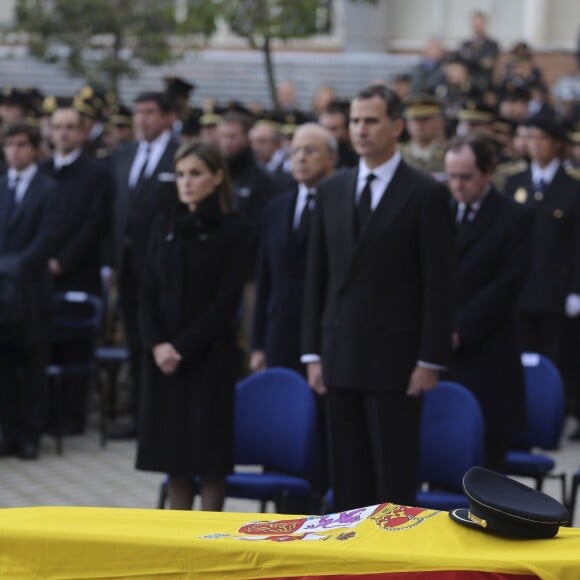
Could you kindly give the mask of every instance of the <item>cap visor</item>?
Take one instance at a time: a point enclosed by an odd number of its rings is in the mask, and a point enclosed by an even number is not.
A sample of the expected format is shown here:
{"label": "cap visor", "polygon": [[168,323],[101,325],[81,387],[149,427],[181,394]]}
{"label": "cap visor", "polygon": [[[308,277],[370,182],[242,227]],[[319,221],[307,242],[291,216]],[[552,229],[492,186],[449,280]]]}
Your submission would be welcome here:
{"label": "cap visor", "polygon": [[449,510],[449,517],[456,522],[471,528],[482,530],[482,527],[474,522],[469,518],[469,509],[465,508],[457,508],[459,509]]}

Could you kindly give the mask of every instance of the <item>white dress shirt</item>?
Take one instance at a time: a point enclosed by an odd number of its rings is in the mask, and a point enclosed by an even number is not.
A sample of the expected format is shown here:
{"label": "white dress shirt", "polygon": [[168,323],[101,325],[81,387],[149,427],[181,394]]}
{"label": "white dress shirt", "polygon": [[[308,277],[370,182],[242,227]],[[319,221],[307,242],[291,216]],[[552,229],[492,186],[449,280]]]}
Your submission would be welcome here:
{"label": "white dress shirt", "polygon": [[301,221],[302,214],[307,202],[307,198],[308,194],[316,194],[316,188],[309,188],[304,184],[300,182],[298,189],[298,193],[293,221],[293,225],[294,229],[298,229]]}
{"label": "white dress shirt", "polygon": [[372,173],[376,176],[370,184],[371,192],[371,210],[374,211],[382,198],[385,191],[392,179],[402,159],[400,154],[397,150],[394,155],[386,162],[372,170],[368,168],[363,159],[359,159],[359,167],[357,183],[356,198],[356,205],[358,205],[361,194],[366,184],[368,175]]}
{"label": "white dress shirt", "polygon": [[532,181],[535,187],[542,179],[545,185],[549,185],[552,181],[554,177],[560,166],[561,162],[559,158],[554,158],[548,165],[542,168],[535,162],[531,162],[531,169]]}
{"label": "white dress shirt", "polygon": [[16,204],[21,204],[29,187],[30,183],[36,174],[38,169],[37,163],[33,163],[20,172],[13,168],[9,168],[7,174],[9,187],[17,180],[18,180],[15,196]]}
{"label": "white dress shirt", "polygon": [[149,147],[149,154],[146,167],[143,174],[146,179],[151,176],[158,164],[171,138],[171,132],[167,130],[160,134],[158,138],[150,142],[140,141],[138,147],[129,175],[129,183],[130,187],[135,187],[141,173],[142,167],[147,155],[147,150]]}

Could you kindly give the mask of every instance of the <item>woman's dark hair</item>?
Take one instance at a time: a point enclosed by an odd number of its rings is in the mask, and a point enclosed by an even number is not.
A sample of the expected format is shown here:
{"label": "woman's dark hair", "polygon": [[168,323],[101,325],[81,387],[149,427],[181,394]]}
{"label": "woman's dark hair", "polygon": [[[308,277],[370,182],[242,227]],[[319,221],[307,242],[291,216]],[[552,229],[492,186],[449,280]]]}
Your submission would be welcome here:
{"label": "woman's dark hair", "polygon": [[233,202],[233,191],[229,171],[225,159],[216,145],[211,142],[200,141],[200,142],[185,144],[178,149],[174,157],[174,167],[181,160],[190,156],[196,156],[206,165],[213,175],[221,171],[223,176],[222,181],[217,187],[214,193],[218,196],[219,201],[222,212],[227,213],[231,211]]}

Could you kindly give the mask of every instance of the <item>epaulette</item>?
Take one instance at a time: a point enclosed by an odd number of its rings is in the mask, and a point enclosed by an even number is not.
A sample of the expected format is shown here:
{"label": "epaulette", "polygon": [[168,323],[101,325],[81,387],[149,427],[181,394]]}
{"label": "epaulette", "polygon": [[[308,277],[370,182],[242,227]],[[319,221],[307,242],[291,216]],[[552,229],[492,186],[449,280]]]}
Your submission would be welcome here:
{"label": "epaulette", "polygon": [[524,172],[528,169],[528,163],[522,159],[517,160],[505,162],[497,166],[496,171],[506,177],[509,176]]}
{"label": "epaulette", "polygon": [[564,167],[566,173],[571,177],[577,180],[580,180],[580,168],[569,165],[568,165]]}

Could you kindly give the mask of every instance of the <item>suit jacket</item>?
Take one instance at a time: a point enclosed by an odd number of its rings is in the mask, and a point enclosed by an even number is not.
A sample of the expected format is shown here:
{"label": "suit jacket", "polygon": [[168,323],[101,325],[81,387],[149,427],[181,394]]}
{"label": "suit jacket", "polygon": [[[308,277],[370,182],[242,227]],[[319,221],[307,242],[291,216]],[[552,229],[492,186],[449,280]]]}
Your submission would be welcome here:
{"label": "suit jacket", "polygon": [[263,215],[257,266],[257,280],[252,348],[265,350],[268,366],[284,366],[304,373],[304,368],[300,361],[301,318],[304,300],[304,282],[306,267],[307,236],[301,237],[294,231],[293,222],[298,192],[294,191],[276,197],[267,205]]}
{"label": "suit jacket", "polygon": [[60,243],[62,211],[61,198],[55,182],[49,177],[38,171],[31,181],[23,199],[18,208],[11,211],[12,195],[8,188],[7,176],[0,177],[0,259],[11,262],[18,277],[23,307],[22,317],[17,326],[17,340],[29,344],[36,343],[48,340],[52,299],[52,288],[47,265],[48,258],[53,255]]}
{"label": "suit jacket", "polygon": [[309,243],[306,284],[302,352],[321,354],[325,385],[404,392],[417,360],[446,366],[450,356],[453,321],[454,229],[447,189],[429,176],[412,168],[402,160],[388,188],[356,241],[354,233],[354,201],[358,170],[341,171],[320,184]]}
{"label": "suit jacket", "polygon": [[100,272],[102,261],[102,244],[110,223],[110,210],[113,193],[113,181],[112,176],[105,166],[92,158],[86,153],[82,153],[73,163],[56,171],[52,158],[41,165],[41,169],[56,180],[64,200],[64,218],[62,226],[63,243],[55,255],[62,269],[62,273],[53,280],[56,291],[78,290],[100,295],[102,291]]}
{"label": "suit jacket", "polygon": [[138,147],[138,143],[133,143],[117,151],[113,160],[115,183],[115,199],[113,205],[113,240],[114,264],[119,272],[130,271],[132,275],[140,279],[146,256],[150,232],[156,216],[170,208],[177,203],[177,194],[173,164],[173,159],[179,144],[172,138],[169,142],[153,173],[134,190],[129,187],[129,175]]}
{"label": "suit jacket", "polygon": [[457,239],[458,264],[456,280],[456,328],[461,340],[461,347],[455,352],[446,377],[457,381],[471,389],[482,406],[487,428],[504,431],[523,429],[525,419],[525,394],[523,372],[520,357],[521,350],[518,335],[517,317],[519,296],[527,275],[532,254],[533,212],[500,195],[497,190],[492,189],[483,202],[473,221],[464,226]]}
{"label": "suit jacket", "polygon": [[553,179],[541,196],[536,195],[530,168],[507,178],[504,189],[506,194],[518,202],[535,210],[534,244],[532,265],[522,296],[521,304],[523,311],[538,312],[563,312],[567,295],[572,292],[580,293],[580,181],[568,174],[561,165]]}

